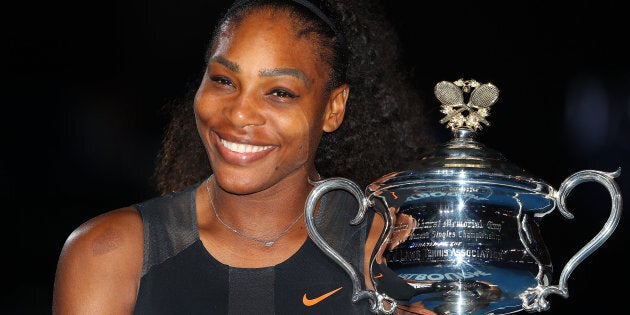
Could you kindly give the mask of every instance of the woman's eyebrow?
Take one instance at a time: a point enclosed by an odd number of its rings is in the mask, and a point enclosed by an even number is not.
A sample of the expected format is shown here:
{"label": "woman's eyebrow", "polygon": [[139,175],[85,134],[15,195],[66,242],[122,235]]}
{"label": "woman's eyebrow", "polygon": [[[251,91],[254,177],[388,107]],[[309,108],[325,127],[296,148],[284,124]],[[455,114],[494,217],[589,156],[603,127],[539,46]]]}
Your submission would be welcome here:
{"label": "woman's eyebrow", "polygon": [[259,72],[261,76],[265,77],[266,76],[278,76],[287,75],[295,77],[303,81],[308,89],[309,87],[310,89],[310,83],[307,78],[305,74],[303,72],[296,69],[290,68],[275,68],[273,69],[264,69]]}
{"label": "woman's eyebrow", "polygon": [[235,63],[228,60],[222,56],[215,56],[211,58],[210,57],[209,63],[211,63],[215,62],[220,64],[224,66],[230,70],[234,72],[239,72],[240,70],[239,66]]}
{"label": "woman's eyebrow", "polygon": [[[260,76],[266,77],[287,75],[295,77],[303,81],[306,87],[309,89],[311,85],[306,76],[302,71],[296,69],[290,68],[274,68],[272,69],[264,69],[259,72]],[[228,60],[222,56],[215,56],[209,59],[209,63],[215,62],[220,64],[224,66],[234,72],[239,72],[240,68],[238,64]]]}

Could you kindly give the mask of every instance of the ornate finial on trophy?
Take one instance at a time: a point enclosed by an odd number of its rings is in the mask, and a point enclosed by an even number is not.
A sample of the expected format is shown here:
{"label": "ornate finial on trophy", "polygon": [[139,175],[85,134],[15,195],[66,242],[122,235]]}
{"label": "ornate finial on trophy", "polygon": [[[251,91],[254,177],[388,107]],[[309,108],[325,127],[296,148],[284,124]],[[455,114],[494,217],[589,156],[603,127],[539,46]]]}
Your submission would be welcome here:
{"label": "ornate finial on trophy", "polygon": [[[482,123],[489,127],[490,123],[486,118],[489,114],[490,108],[498,99],[499,91],[497,87],[490,83],[481,84],[474,79],[468,80],[460,79],[454,82],[442,81],[437,83],[434,90],[434,94],[442,104],[441,110],[446,116],[440,120],[440,123],[448,122],[446,126],[453,130],[463,128],[468,128],[474,131],[482,128]],[[470,93],[469,101],[465,104],[464,97],[464,93]]]}

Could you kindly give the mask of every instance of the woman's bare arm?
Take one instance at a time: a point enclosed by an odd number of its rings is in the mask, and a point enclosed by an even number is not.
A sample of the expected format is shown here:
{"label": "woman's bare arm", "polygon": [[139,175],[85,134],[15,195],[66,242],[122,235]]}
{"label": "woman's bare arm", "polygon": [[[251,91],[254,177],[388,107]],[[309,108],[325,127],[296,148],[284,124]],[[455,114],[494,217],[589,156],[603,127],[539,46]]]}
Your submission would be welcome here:
{"label": "woman's bare arm", "polygon": [[72,232],[65,243],[58,262],[54,285],[53,300],[53,314],[131,314],[134,308],[141,271],[143,258],[143,230],[141,218],[134,208],[128,207],[112,211],[98,216],[84,223]]}

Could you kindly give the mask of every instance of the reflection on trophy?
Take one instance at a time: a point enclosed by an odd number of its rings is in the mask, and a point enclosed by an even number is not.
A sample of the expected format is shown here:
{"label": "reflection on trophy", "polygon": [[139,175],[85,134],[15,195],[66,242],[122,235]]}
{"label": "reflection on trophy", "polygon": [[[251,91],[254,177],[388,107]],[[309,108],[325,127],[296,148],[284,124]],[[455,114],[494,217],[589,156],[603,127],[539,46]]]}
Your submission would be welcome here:
{"label": "reflection on trophy", "polygon": [[[499,90],[493,84],[461,79],[453,82],[439,82],[435,88],[435,95],[442,105],[442,112],[446,116],[440,121],[453,131],[453,139],[408,165],[406,170],[387,174],[376,180],[363,191],[352,181],[341,178],[331,178],[319,182],[307,200],[306,219],[309,234],[322,250],[347,270],[355,285],[355,299],[370,298],[375,313],[392,314],[397,303],[384,292],[365,290],[356,272],[325,243],[312,222],[314,205],[325,192],[335,189],[344,189],[354,194],[361,206],[355,218],[349,224],[360,222],[366,211],[375,211],[385,218],[386,224],[376,252],[382,252],[388,266],[415,290],[413,298],[438,314],[506,314],[520,311],[539,312],[549,309],[548,295],[555,294],[568,298],[567,282],[572,270],[607,240],[616,227],[621,215],[622,198],[614,178],[620,175],[620,169],[614,172],[586,170],[575,173],[564,180],[558,190],[511,163],[500,153],[475,141],[476,131],[489,124],[490,107],[498,100]],[[598,182],[609,190],[612,203],[610,216],[602,229],[563,266],[558,284],[552,286],[553,272],[551,259],[539,228],[542,218],[557,209],[569,220],[574,216],[566,207],[566,199],[574,187],[585,182]],[[468,101],[463,96],[470,93]]]}
{"label": "reflection on trophy", "polygon": [[395,226],[394,224],[388,243],[386,250],[391,251],[399,245],[407,240],[416,229],[417,223],[416,219],[411,215],[403,213],[398,213],[400,214],[395,214]]}

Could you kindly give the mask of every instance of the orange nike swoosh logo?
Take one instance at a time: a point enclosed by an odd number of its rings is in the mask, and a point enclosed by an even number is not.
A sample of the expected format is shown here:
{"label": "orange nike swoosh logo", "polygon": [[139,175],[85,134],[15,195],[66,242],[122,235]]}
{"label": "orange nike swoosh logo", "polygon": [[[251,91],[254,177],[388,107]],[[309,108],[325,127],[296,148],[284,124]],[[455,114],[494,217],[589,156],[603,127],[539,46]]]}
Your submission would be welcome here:
{"label": "orange nike swoosh logo", "polygon": [[376,279],[381,278],[384,276],[382,275],[384,274],[380,273],[372,278]]}
{"label": "orange nike swoosh logo", "polygon": [[340,287],[338,288],[313,299],[309,299],[305,293],[303,297],[303,303],[305,306],[309,306],[309,307],[314,305],[329,297],[343,288],[344,287]]}

